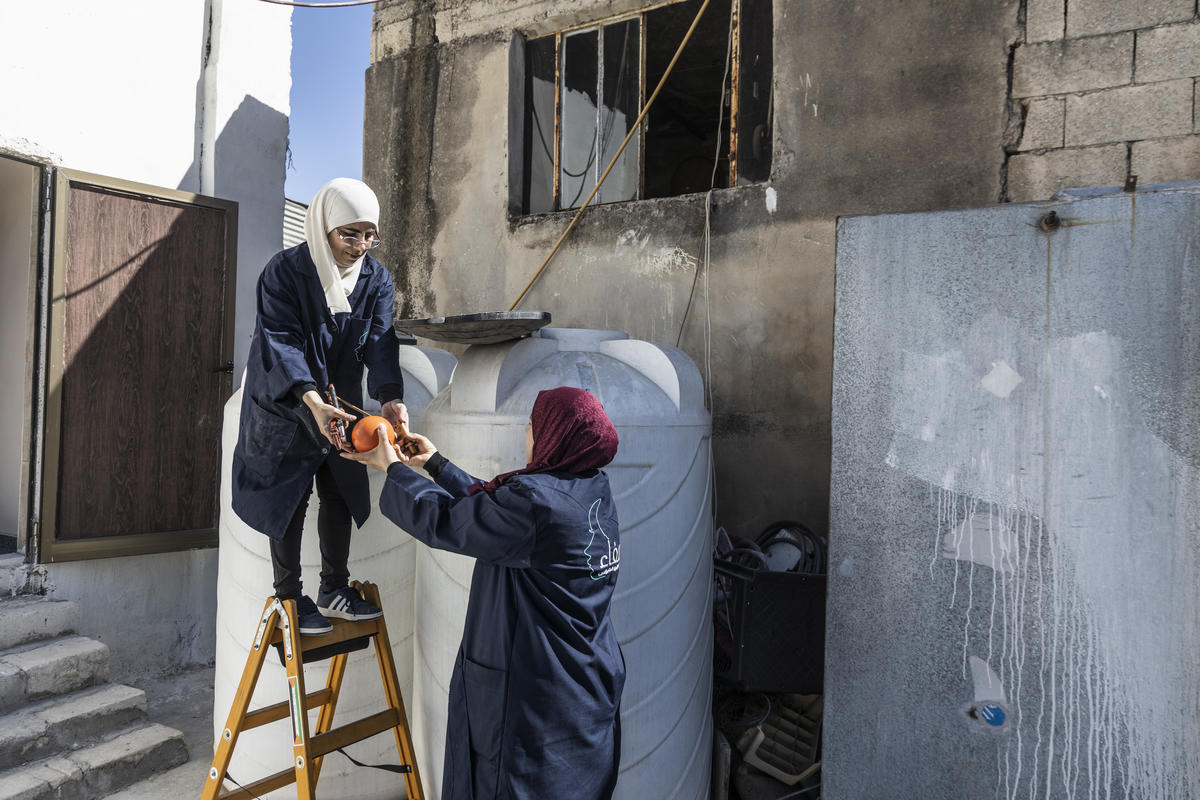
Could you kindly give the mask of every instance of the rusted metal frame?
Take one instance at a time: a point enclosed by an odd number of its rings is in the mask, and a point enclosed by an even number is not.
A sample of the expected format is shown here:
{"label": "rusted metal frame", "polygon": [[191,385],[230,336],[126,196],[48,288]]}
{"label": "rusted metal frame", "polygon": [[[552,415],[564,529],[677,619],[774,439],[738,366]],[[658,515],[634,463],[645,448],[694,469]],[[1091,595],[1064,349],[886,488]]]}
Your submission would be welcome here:
{"label": "rusted metal frame", "polygon": [[593,169],[593,186],[598,182],[600,166],[603,159],[604,145],[603,135],[604,131],[603,117],[605,105],[604,91],[605,87],[605,54],[606,24],[597,24],[596,29],[597,44],[596,63],[597,74],[596,87],[596,102],[594,148]]}
{"label": "rusted metal frame", "polygon": [[544,271],[593,199],[603,181],[607,176],[629,142],[634,136],[648,113],[649,109],[665,84],[682,52],[690,40],[711,0],[703,0],[696,16],[668,65],[661,79],[623,141],[621,146],[589,196],[580,207],[545,259],[508,309],[514,311]]}
{"label": "rusted metal frame", "polygon": [[[666,0],[653,4],[635,13],[618,15],[613,17],[565,28],[555,33],[555,87],[554,140],[554,178],[552,208],[556,211],[563,210],[561,204],[561,125],[563,73],[562,66],[562,51],[564,35],[592,28],[598,29],[598,40],[602,40],[602,33],[605,26],[624,21],[637,20],[639,25],[638,82],[638,106],[639,112],[644,105],[646,97],[645,68],[646,58],[646,16],[648,12],[687,1],[683,0]],[[643,199],[645,192],[645,149],[644,145],[645,125],[644,121],[638,135],[638,172],[637,199]],[[596,167],[598,173],[600,166],[598,156]],[[602,43],[599,49],[602,53]]]}
{"label": "rusted metal frame", "polygon": [[[647,32],[646,13],[641,13],[639,17],[638,89],[638,106],[639,114],[645,103],[646,93],[646,71],[647,51],[646,44]],[[643,121],[637,135],[638,144],[637,183],[636,199],[643,199],[645,195],[645,132],[648,121]]]}
{"label": "rusted metal frame", "polygon": [[35,302],[33,332],[32,367],[30,377],[32,392],[29,463],[26,512],[26,533],[23,549],[27,563],[41,563],[42,537],[44,445],[46,437],[46,405],[49,344],[50,270],[52,260],[56,176],[54,168],[43,164],[39,167],[38,238],[34,280]]}
{"label": "rusted metal frame", "polygon": [[738,161],[740,76],[740,27],[741,17],[740,8],[741,4],[740,0],[731,0],[731,13],[730,80],[729,161],[728,186],[733,187],[737,185],[738,177]]}
{"label": "rusted metal frame", "polygon": [[558,32],[555,36],[555,74],[554,89],[555,93],[554,110],[553,191],[552,209],[561,211],[561,147],[562,127],[561,123],[562,103],[562,82],[563,34]]}
{"label": "rusted metal frame", "polygon": [[646,13],[667,6],[685,2],[687,0],[667,0],[663,2],[659,2],[645,7],[635,12],[628,12],[562,29],[558,31],[559,35],[573,33],[591,28],[604,26],[634,19],[642,16]]}

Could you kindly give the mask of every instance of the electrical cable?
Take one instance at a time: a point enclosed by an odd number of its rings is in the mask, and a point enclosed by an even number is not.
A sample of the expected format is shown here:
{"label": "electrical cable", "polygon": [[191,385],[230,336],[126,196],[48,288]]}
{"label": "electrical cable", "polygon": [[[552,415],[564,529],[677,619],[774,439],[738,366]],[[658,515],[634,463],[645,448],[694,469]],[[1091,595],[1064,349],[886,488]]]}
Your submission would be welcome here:
{"label": "electrical cable", "polygon": [[738,733],[761,724],[770,716],[773,706],[770,696],[764,693],[745,694],[739,693],[730,695],[718,702],[716,712],[718,727],[724,731],[737,731]]}
{"label": "electrical cable", "polygon": [[235,784],[240,789],[247,794],[248,794],[255,800],[261,800],[261,798],[249,789],[244,786],[237,781],[226,771],[224,778],[227,780]]}
{"label": "electrical cable", "polygon": [[807,547],[801,547],[802,555],[797,565],[788,571],[810,574],[825,574],[827,567],[827,546],[824,539],[803,523],[792,520],[781,520],[769,525],[756,537],[755,542],[764,552],[772,542],[777,540],[790,541],[798,546],[807,542]]}
{"label": "electrical cable", "polygon": [[811,787],[806,788],[775,798],[775,800],[788,800],[791,798],[795,798],[812,791],[820,788],[821,784],[819,783]]}
{"label": "electrical cable", "polygon": [[281,5],[299,7],[329,8],[336,7],[346,7],[373,4],[380,0],[337,0],[333,2],[318,3],[312,2],[304,2],[300,0],[260,0],[260,2],[264,2]]}
{"label": "electrical cable", "polygon": [[[710,188],[706,195],[705,238],[706,242],[710,234],[709,217],[708,211],[711,206],[711,195],[716,183],[716,175],[721,153],[723,117],[724,108],[725,84],[728,79],[731,65],[732,47],[735,8],[731,6],[730,23],[727,39],[727,51],[725,61],[725,70],[722,78],[716,138],[717,144],[710,180]],[[696,286],[700,276],[700,264],[698,264],[689,293],[688,300],[680,325],[679,331],[675,347],[679,348],[695,294]]]}
{"label": "electrical cable", "polygon": [[[711,358],[712,348],[711,323],[711,304],[709,288],[709,278],[711,262],[711,201],[716,182],[717,166],[719,162],[724,108],[724,88],[730,73],[733,48],[734,22],[737,5],[731,4],[724,73],[721,84],[721,101],[719,105],[717,132],[717,145],[710,180],[710,188],[705,197],[704,258],[703,262],[705,319],[703,340],[704,346],[704,376],[710,422],[708,445],[709,478],[712,495],[712,518],[715,522],[718,518],[717,473],[711,428],[711,421],[715,415],[715,404],[713,399]],[[681,322],[680,335],[686,322],[687,309]]]}

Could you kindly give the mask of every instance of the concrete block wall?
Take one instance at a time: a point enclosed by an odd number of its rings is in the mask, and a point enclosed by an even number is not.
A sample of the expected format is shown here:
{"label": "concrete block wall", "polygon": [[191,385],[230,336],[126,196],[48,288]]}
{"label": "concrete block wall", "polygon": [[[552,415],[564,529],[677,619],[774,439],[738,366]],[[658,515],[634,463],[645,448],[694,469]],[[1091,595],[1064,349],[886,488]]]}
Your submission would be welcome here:
{"label": "concrete block wall", "polygon": [[1064,188],[1094,185],[1122,185],[1133,175],[1141,186],[1160,182],[1200,178],[1200,116],[1197,112],[1200,82],[1200,20],[1194,0],[1149,0],[1133,3],[1116,0],[1029,0],[1026,8],[1024,40],[1015,46],[1012,63],[1011,99],[1023,118],[1018,139],[1010,146],[1005,199],[1017,202],[1045,199]]}

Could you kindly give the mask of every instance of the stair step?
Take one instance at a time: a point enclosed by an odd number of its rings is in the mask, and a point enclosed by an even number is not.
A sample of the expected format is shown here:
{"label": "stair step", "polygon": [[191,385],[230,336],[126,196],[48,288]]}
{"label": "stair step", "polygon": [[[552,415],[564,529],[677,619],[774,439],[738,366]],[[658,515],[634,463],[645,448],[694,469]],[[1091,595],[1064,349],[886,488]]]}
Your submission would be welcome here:
{"label": "stair step", "polygon": [[69,693],[107,681],[109,650],[106,644],[81,636],[69,635],[63,637],[33,644],[23,645],[0,653],[0,713],[35,700]]}
{"label": "stair step", "polygon": [[187,761],[189,756],[181,732],[161,725],[152,723],[65,755],[55,756],[0,773],[0,800],[90,800],[110,794],[164,770],[172,768]]}
{"label": "stair step", "polygon": [[0,652],[30,642],[58,637],[76,631],[80,618],[78,605],[69,601],[49,599],[43,596],[31,595],[20,595],[0,600]]}
{"label": "stair step", "polygon": [[122,685],[106,684],[28,706],[0,718],[0,769],[46,757],[70,749],[79,743],[98,739],[105,734],[125,728],[146,718],[147,708],[146,695],[142,690]]}

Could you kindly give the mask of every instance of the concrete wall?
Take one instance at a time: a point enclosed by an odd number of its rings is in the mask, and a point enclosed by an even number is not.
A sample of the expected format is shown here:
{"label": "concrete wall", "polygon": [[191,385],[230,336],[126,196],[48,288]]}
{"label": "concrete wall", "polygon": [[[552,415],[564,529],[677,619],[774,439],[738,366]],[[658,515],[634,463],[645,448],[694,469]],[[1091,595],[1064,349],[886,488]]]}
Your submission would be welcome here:
{"label": "concrete wall", "polygon": [[[1200,796],[1200,681],[1194,666],[1200,658],[1200,567],[1195,544],[1200,533],[1200,316],[1200,182],[1190,186],[967,211],[851,218],[840,223],[834,387],[832,512],[822,796],[834,800],[880,797],[1170,800]],[[1038,223],[1052,209],[1062,224],[1047,233]]]}
{"label": "concrete wall", "polygon": [[[619,329],[637,338],[680,346],[708,373],[712,392],[719,523],[738,535],[754,535],[774,519],[795,518],[823,531],[827,523],[835,227],[837,214],[982,204],[1001,198],[1008,48],[1017,36],[1018,3],[903,2],[882,7],[836,2],[775,2],[774,164],[770,182],[714,192],[707,310],[711,323],[711,351],[706,353],[704,280],[685,320],[693,280],[702,264],[706,214],[703,194],[590,208],[521,308],[551,311],[556,326]],[[375,14],[372,67],[368,70],[364,174],[383,199],[384,261],[397,273],[402,316],[446,315],[508,308],[569,222],[570,214],[508,218],[509,41],[511,33],[540,34],[646,6],[645,1],[569,2],[382,3]]]}
{"label": "concrete wall", "polygon": [[1027,0],[1025,39],[1014,51],[1011,96],[1015,113],[1021,116],[1007,147],[1013,152],[1007,170],[1009,197],[1016,201],[1044,199],[1063,187],[1124,184],[1128,176],[1136,176],[1142,185],[1200,177],[1200,117],[1196,114],[1200,68],[1200,23],[1193,0],[1158,0],[1135,3],[1111,0]]}
{"label": "concrete wall", "polygon": [[[168,4],[147,0],[108,4],[69,0],[48,4],[5,3],[0,20],[0,150],[44,163],[239,201],[238,303],[234,312],[236,375],[241,373],[253,324],[252,285],[263,264],[280,247],[290,74],[290,10],[285,7],[220,0],[180,0]],[[80,601],[84,614],[82,630],[112,644],[115,674],[212,660],[217,554],[204,551],[147,557],[113,559],[50,565],[48,578],[56,596]]]}
{"label": "concrete wall", "polygon": [[[638,338],[680,345],[701,365],[711,362],[719,521],[735,534],[752,535],[777,518],[795,517],[823,530],[827,516],[835,220],[842,215],[966,207],[1011,200],[1044,199],[1065,186],[1122,185],[1132,173],[1143,183],[1200,177],[1200,115],[1195,113],[1200,25],[1192,0],[1130,4],[1116,0],[1031,0],[994,3],[902,2],[886,4],[776,0],[773,168],[769,182],[715,192],[709,282],[712,351],[705,354],[702,301],[684,318],[694,275],[702,260],[705,219],[701,195],[590,209],[521,308],[549,310],[556,325],[620,329]],[[507,309],[570,221],[567,214],[507,217],[510,34],[537,35],[643,8],[649,0],[534,0],[519,5],[491,0],[384,0],[376,8],[367,91],[364,174],[382,196],[388,240],[381,255],[397,275],[402,317]]]}

